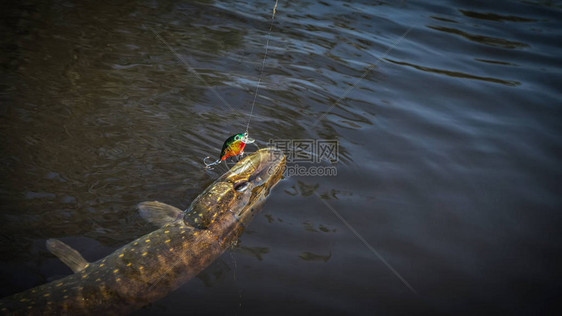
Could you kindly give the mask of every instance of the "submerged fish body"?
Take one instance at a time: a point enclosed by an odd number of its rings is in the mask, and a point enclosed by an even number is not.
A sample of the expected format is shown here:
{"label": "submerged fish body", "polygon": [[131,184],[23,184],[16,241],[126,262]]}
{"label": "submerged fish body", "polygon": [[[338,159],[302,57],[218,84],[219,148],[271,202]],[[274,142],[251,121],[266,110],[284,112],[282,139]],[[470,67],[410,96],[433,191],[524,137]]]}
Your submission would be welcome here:
{"label": "submerged fish body", "polygon": [[257,212],[259,207],[265,200],[271,188],[280,180],[285,164],[285,158],[279,150],[265,148],[244,158],[229,171],[218,179],[193,201],[188,210],[183,212],[176,208],[159,202],[145,202],[138,205],[142,216],[154,223],[162,226],[158,229],[133,241],[100,260],[88,263],[74,250],[59,241],[48,240],[48,248],[76,272],[66,277],[2,299],[0,305],[1,314],[29,315],[51,315],[66,314],[79,315],[99,313],[108,314],[124,314],[163,297],[196,275],[217,258],[238,239],[245,227]]}
{"label": "submerged fish body", "polygon": [[1,301],[0,309],[3,313],[26,314],[88,314],[99,312],[114,314],[122,314],[159,298],[194,276],[214,260],[224,249],[221,245],[213,241],[209,233],[198,231],[184,224],[180,219],[169,224],[128,244],[101,260],[87,264],[83,270],[63,278],[14,295]]}

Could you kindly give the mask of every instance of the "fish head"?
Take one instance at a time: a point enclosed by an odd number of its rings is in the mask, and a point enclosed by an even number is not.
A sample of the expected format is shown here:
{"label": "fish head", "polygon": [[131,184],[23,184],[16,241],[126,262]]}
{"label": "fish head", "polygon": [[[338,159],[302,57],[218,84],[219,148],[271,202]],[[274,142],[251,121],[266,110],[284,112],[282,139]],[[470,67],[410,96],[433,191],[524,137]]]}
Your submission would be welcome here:
{"label": "fish head", "polygon": [[222,235],[232,229],[244,228],[258,212],[273,186],[278,183],[282,176],[286,163],[286,159],[282,151],[274,148],[264,148],[248,155],[241,160],[226,173],[219,178],[193,201],[184,216],[184,223],[202,229],[220,230]]}

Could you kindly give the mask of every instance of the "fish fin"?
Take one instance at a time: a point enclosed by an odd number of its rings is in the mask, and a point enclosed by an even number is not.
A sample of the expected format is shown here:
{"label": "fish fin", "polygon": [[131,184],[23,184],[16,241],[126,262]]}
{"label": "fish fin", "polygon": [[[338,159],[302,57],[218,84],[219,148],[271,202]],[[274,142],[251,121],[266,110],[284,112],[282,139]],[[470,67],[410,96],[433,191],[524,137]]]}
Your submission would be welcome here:
{"label": "fish fin", "polygon": [[183,211],[173,206],[163,203],[156,201],[146,201],[138,204],[139,214],[147,221],[158,226],[162,226],[183,217]]}
{"label": "fish fin", "polygon": [[82,271],[89,264],[82,256],[79,252],[58,239],[48,239],[46,242],[47,249],[54,255],[59,258],[62,262],[69,266],[72,271],[76,273]]}

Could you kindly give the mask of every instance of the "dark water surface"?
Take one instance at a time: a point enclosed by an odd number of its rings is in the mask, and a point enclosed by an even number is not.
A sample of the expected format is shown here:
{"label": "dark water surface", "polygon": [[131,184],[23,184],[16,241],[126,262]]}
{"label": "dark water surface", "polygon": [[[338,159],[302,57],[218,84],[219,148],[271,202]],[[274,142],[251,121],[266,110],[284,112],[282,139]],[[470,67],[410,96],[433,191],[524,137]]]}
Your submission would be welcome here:
{"label": "dark water surface", "polygon": [[[256,218],[236,248],[172,294],[136,313],[140,315],[181,314],[304,314],[311,313],[410,314],[541,313],[552,307],[561,294],[562,208],[561,186],[562,74],[562,5],[556,1],[279,1],[261,88],[249,132],[263,147],[269,139],[331,139],[340,141],[336,177],[291,176],[274,189],[261,215]],[[71,271],[46,251],[47,238],[59,238],[78,249],[89,260],[96,260],[155,228],[141,219],[134,206],[144,200],[158,200],[183,208],[219,175],[201,168],[204,156],[216,156],[225,138],[245,129],[258,77],[274,1],[140,1],[15,2],[1,5],[1,173],[0,296],[5,296],[66,275]],[[206,83],[184,66],[151,30],[157,31]],[[340,217],[371,246],[370,250]]]}

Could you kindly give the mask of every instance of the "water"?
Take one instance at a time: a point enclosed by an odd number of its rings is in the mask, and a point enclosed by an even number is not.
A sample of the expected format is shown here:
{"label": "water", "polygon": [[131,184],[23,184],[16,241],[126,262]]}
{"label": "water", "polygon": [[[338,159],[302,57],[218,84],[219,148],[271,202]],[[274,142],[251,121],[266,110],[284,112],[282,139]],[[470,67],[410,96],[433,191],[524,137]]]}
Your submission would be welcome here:
{"label": "water", "polygon": [[[389,2],[328,0],[324,1],[280,1],[250,132],[263,145],[270,139],[328,139],[340,142],[336,177],[293,176],[282,181],[271,194],[265,208],[242,237],[240,247],[223,256],[200,275],[166,297],[136,314],[307,314],[312,312],[373,314],[438,313],[540,313],[552,307],[561,290],[560,229],[562,222],[560,189],[562,48],[558,44],[562,28],[562,5],[555,1],[476,1]],[[157,200],[184,208],[219,174],[202,170],[202,158],[217,155],[225,138],[245,129],[264,51],[274,1],[225,1],[161,2],[152,1],[111,3],[87,2],[53,2],[4,4],[2,11],[1,143],[1,297],[67,275],[70,271],[44,248],[46,238],[61,238],[93,261],[155,228],[139,218],[134,206],[144,200]],[[151,31],[157,32],[207,83],[200,81]],[[336,215],[344,219],[370,246],[373,252]]]}

